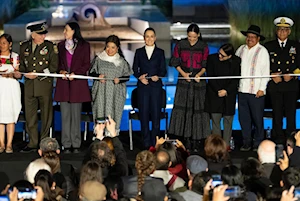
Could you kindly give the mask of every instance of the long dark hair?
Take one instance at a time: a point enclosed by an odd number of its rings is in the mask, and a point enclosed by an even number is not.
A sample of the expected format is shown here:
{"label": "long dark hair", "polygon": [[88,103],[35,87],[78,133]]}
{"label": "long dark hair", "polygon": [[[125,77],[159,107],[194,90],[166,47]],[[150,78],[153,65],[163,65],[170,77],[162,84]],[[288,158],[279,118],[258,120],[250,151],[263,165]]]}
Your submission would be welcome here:
{"label": "long dark hair", "polygon": [[74,43],[79,42],[77,41],[82,41],[84,40],[81,34],[80,27],[78,24],[79,23],[73,22],[68,22],[67,25],[74,31],[73,38]]}
{"label": "long dark hair", "polygon": [[106,38],[104,51],[106,49],[106,45],[110,42],[114,43],[118,48],[118,51],[119,55],[125,59],[125,58],[120,46],[120,40],[118,36],[114,35],[110,35],[110,36]]}
{"label": "long dark hair", "polygon": [[55,196],[55,191],[51,189],[52,186],[54,181],[52,176],[50,172],[42,169],[43,170],[39,170],[35,176],[34,181],[36,186],[40,186],[42,189],[44,193],[44,200],[51,201],[55,201],[56,199],[55,200],[56,194]]}

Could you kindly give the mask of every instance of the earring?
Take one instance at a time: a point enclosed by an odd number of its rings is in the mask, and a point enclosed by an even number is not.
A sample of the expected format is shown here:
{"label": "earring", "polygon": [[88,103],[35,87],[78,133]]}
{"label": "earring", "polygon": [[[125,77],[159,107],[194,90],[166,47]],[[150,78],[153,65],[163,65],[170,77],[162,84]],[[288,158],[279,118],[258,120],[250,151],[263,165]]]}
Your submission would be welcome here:
{"label": "earring", "polygon": [[12,47],[10,45],[9,50],[12,50]]}

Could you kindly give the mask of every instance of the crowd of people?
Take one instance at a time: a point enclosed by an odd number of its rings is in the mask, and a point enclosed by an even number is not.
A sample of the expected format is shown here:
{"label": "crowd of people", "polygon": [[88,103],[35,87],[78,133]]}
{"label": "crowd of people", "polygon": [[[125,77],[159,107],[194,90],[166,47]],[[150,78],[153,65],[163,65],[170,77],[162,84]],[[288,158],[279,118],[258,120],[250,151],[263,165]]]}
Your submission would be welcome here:
{"label": "crowd of people", "polygon": [[[109,116],[108,121],[97,127],[96,137],[86,153],[80,169],[76,169],[71,165],[61,161],[59,156],[61,152],[59,144],[56,139],[47,137],[40,141],[38,152],[40,157],[30,163],[26,169],[24,178],[10,185],[7,180],[1,179],[0,186],[6,186],[2,189],[2,196],[8,196],[11,201],[19,201],[25,199],[39,201],[55,201],[74,200],[89,201],[116,200],[125,201],[129,200],[146,201],[197,201],[201,200],[224,201],[230,200],[251,201],[263,200],[268,201],[297,201],[296,191],[300,185],[300,164],[298,159],[300,147],[300,132],[294,132],[286,141],[287,150],[279,154],[276,148],[276,144],[270,140],[264,140],[259,144],[257,152],[258,158],[244,158],[239,165],[233,163],[227,149],[225,140],[218,134],[209,135],[205,142],[204,153],[203,157],[196,155],[190,155],[181,141],[177,140],[173,143],[157,136],[155,146],[138,153],[135,160],[135,175],[128,163],[125,150],[119,139],[115,121]],[[105,136],[106,131],[110,133],[110,137]],[[27,193],[26,198],[24,193],[25,189]]]}
{"label": "crowd of people", "polygon": [[[97,201],[106,200],[123,200],[152,201],[181,200],[186,201],[201,200],[225,201],[229,199],[254,201],[259,200],[295,201],[294,188],[300,186],[300,165],[298,161],[300,142],[300,132],[295,132],[296,102],[298,98],[298,78],[292,75],[300,66],[300,58],[297,53],[299,43],[288,39],[294,21],[286,17],[275,18],[277,40],[259,44],[265,39],[259,26],[252,25],[245,31],[240,31],[246,38],[246,44],[242,45],[235,51],[230,43],[220,46],[218,53],[209,55],[208,45],[202,40],[200,29],[196,24],[191,24],[187,29],[187,39],[182,39],[176,44],[170,63],[179,73],[170,124],[169,133],[179,138],[173,141],[159,137],[162,94],[162,79],[166,74],[166,63],[164,51],[156,46],[156,31],[152,28],[147,28],[144,32],[145,46],[136,50],[132,69],[125,58],[120,47],[120,39],[115,35],[109,36],[105,42],[105,48],[90,62],[90,44],[81,36],[80,27],[76,22],[70,22],[65,25],[64,32],[65,39],[57,45],[44,39],[48,31],[44,23],[27,27],[31,32],[31,39],[20,43],[20,56],[12,51],[12,37],[6,33],[0,36],[1,75],[0,82],[5,87],[0,87],[0,100],[8,104],[0,106],[0,152],[13,153],[12,141],[15,127],[21,108],[21,96],[24,96],[26,128],[30,138],[28,144],[21,152],[38,151],[40,158],[30,163],[25,171],[25,178],[3,188],[1,194],[8,195],[10,200],[15,201],[25,199],[54,201],[67,200]],[[91,102],[95,127],[94,132],[96,137],[86,153],[80,170],[76,170],[73,166],[60,161],[61,150],[58,141],[48,137],[52,119],[53,72],[60,74],[55,87],[54,100],[60,103],[62,119],[62,144],[64,153],[79,153],[81,144],[80,121],[82,102]],[[138,102],[140,112],[141,128],[145,150],[138,153],[135,162],[136,175],[129,165],[124,147],[118,137],[126,95],[126,82],[132,74],[137,78]],[[238,96],[239,120],[242,128],[243,142],[242,151],[248,151],[253,147],[259,158],[245,158],[239,167],[235,166],[229,155],[229,145],[237,94]],[[270,94],[273,112],[273,141],[264,139],[264,128],[263,115],[266,93]],[[205,139],[204,156],[190,155],[190,150],[197,150],[201,139]],[[96,78],[90,91],[87,80],[75,77],[89,75]],[[18,81],[24,75],[24,94],[21,93]],[[282,126],[282,117],[287,116],[287,127],[285,135]],[[40,110],[41,122],[40,135],[38,131],[38,110]],[[25,190],[31,193],[29,197],[22,197],[20,193]],[[223,116],[224,122],[224,131],[222,136],[220,121]],[[273,142],[284,144],[286,152]],[[237,79],[226,79],[226,76],[242,76]],[[252,128],[255,128],[254,140],[252,136]],[[8,133],[5,145],[5,129]],[[217,78],[206,80],[205,76]],[[148,127],[152,120],[152,130]],[[209,127],[212,119],[212,129]]]}

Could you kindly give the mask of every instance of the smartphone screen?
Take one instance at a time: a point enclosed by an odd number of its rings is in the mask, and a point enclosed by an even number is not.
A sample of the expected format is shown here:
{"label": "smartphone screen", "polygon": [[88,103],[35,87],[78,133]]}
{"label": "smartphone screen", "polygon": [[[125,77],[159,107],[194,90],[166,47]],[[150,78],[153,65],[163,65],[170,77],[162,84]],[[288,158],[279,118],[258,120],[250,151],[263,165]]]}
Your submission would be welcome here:
{"label": "smartphone screen", "polygon": [[176,145],[177,144],[176,139],[169,139],[165,141],[168,142],[174,145]]}
{"label": "smartphone screen", "polygon": [[25,199],[36,199],[36,195],[37,193],[36,189],[22,188],[18,189],[19,192],[18,193],[18,199],[24,198]]}
{"label": "smartphone screen", "polygon": [[0,195],[0,201],[9,201],[9,199],[7,195]]}
{"label": "smartphone screen", "polygon": [[241,197],[241,190],[239,186],[229,186],[225,191],[224,195],[227,196],[229,196],[231,198],[236,198]]}
{"label": "smartphone screen", "polygon": [[108,117],[100,117],[102,118],[98,118],[96,119],[96,123],[101,124],[103,124],[107,122],[108,121]]}
{"label": "smartphone screen", "polygon": [[279,159],[283,159],[283,154],[284,146],[282,144],[278,144],[277,146],[276,144],[275,151],[276,156],[275,154],[276,160],[277,161],[279,161]]}
{"label": "smartphone screen", "polygon": [[212,185],[214,187],[215,187],[222,184],[223,183],[221,177],[221,175],[212,175],[212,180],[213,178]]}
{"label": "smartphone screen", "polygon": [[297,198],[300,198],[300,188],[295,188],[294,192],[294,196]]}

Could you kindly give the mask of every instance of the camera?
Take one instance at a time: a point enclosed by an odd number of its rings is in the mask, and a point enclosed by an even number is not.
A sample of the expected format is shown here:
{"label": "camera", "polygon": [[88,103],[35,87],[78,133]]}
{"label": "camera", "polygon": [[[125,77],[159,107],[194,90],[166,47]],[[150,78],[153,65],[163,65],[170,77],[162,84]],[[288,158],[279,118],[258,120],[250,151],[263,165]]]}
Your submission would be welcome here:
{"label": "camera", "polygon": [[104,124],[109,121],[109,118],[107,117],[99,117],[101,118],[97,118],[95,121],[95,123],[100,124]]}
{"label": "camera", "polygon": [[[22,188],[18,188],[18,199],[24,198],[25,199],[36,199],[37,191],[36,189]],[[9,188],[9,193],[11,193],[13,189],[11,188]]]}
{"label": "camera", "polygon": [[223,183],[221,177],[221,175],[217,174],[213,175],[212,176],[212,181],[213,179],[212,184],[212,186],[215,187],[222,184]]}
{"label": "camera", "polygon": [[225,191],[224,196],[229,196],[231,198],[236,198],[241,197],[242,193],[241,188],[238,186],[229,186]]}

